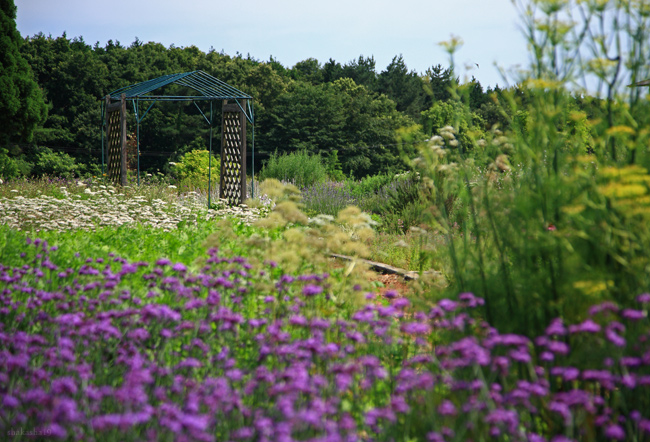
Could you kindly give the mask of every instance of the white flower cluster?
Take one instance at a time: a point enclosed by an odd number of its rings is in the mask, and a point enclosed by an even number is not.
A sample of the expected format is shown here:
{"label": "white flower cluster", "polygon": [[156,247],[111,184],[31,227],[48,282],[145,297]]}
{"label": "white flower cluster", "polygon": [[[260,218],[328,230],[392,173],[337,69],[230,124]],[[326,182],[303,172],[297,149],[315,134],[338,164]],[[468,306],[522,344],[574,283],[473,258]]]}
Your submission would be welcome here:
{"label": "white flower cluster", "polygon": [[238,218],[246,224],[250,224],[265,215],[258,210],[249,208],[244,205],[237,207],[229,207],[224,205],[217,210],[208,210],[198,196],[189,194],[175,202],[167,202],[161,199],[147,200],[146,196],[136,195],[129,198],[110,187],[99,186],[99,190],[95,191],[85,187],[83,194],[70,194],[67,189],[61,188],[64,197],[60,199],[50,196],[42,195],[32,198],[26,198],[20,195],[0,198],[0,223],[21,230],[55,230],[76,229],[93,230],[99,227],[138,224],[160,228],[168,231],[176,228],[180,222],[196,223],[199,217],[209,220],[230,217]]}

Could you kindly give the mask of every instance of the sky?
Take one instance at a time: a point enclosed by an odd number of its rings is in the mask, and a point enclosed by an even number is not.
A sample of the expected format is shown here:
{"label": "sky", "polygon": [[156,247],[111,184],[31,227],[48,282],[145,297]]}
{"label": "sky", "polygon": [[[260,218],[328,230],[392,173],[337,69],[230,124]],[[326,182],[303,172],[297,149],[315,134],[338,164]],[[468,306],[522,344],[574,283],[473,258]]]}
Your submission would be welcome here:
{"label": "sky", "polygon": [[244,54],[264,62],[272,57],[288,68],[303,60],[315,57],[322,65],[331,58],[343,65],[361,56],[374,56],[377,72],[384,70],[395,56],[402,55],[409,70],[422,74],[430,67],[439,64],[449,67],[449,56],[439,44],[454,35],[460,37],[464,43],[455,56],[456,71],[463,81],[475,76],[484,87],[505,86],[513,80],[508,76],[504,79],[497,66],[507,71],[526,66],[528,58],[525,41],[518,27],[517,13],[510,0],[250,0],[114,0],[107,2],[92,0],[15,0],[17,8],[17,28],[23,37],[40,33],[57,37],[65,32],[68,38],[82,37],[87,44],[104,46],[108,40],[118,41],[125,46],[130,46],[136,38],[145,43],[150,41],[178,47],[196,46],[205,53],[211,49],[231,55]]}

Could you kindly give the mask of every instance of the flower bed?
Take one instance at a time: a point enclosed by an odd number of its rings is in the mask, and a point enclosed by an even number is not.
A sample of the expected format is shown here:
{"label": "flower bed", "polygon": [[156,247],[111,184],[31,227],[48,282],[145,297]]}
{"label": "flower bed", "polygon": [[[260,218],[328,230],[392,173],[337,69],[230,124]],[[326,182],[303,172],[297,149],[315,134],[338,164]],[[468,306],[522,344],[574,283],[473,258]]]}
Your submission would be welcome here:
{"label": "flower bed", "polygon": [[14,197],[0,197],[0,223],[19,230],[58,230],[79,229],[90,230],[104,226],[118,227],[123,225],[140,224],[168,230],[175,228],[180,222],[195,223],[198,216],[208,219],[217,219],[227,217],[240,218],[245,224],[250,224],[265,214],[269,210],[249,208],[245,206],[229,207],[221,201],[217,210],[208,210],[197,194],[191,193],[172,201],[155,198],[148,198],[143,195],[127,195],[117,192],[111,187],[102,186],[94,191],[87,187],[83,193],[70,194],[63,186],[61,196],[42,195],[34,197],[23,197],[17,191]]}
{"label": "flower bed", "polygon": [[185,265],[161,259],[154,263],[132,262],[113,256],[110,262],[90,257],[77,269],[58,264],[56,248],[36,239],[25,248],[22,265],[0,267],[0,434],[17,434],[18,429],[37,429],[57,438],[76,440],[308,440],[317,441],[378,440],[598,440],[643,440],[650,436],[650,358],[647,310],[650,295],[638,296],[638,310],[620,310],[611,303],[593,307],[582,323],[568,325],[556,319],[538,339],[500,334],[474,315],[482,300],[467,293],[422,312],[412,308],[408,300],[388,291],[384,300],[367,293],[368,304],[357,310],[335,308],[328,274],[286,275],[271,261],[256,269],[243,257],[223,257],[213,248],[200,271],[192,274]]}

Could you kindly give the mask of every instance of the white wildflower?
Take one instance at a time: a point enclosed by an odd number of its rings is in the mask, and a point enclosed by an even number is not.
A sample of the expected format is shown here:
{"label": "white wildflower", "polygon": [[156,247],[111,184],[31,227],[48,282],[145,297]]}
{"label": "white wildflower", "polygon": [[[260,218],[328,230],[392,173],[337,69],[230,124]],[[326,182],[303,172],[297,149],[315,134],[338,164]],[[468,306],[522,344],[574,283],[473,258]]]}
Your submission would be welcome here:
{"label": "white wildflower", "polygon": [[440,146],[444,144],[444,142],[443,138],[439,135],[434,135],[429,141],[433,148],[435,146]]}

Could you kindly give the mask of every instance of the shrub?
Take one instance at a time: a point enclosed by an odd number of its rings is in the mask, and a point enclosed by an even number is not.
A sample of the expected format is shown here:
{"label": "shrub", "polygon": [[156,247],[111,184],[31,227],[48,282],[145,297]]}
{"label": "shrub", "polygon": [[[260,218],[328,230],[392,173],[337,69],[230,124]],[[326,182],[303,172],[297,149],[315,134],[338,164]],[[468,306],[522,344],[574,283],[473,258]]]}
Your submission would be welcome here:
{"label": "shrub", "polygon": [[[208,189],[208,178],[210,170],[209,164],[210,162],[209,151],[205,150],[193,150],[182,155],[178,162],[170,163],[172,171],[177,178],[181,189],[193,190],[198,189]],[[218,186],[220,174],[220,160],[213,155],[212,160],[211,174],[212,180],[212,186]]]}
{"label": "shrub", "polygon": [[45,175],[63,177],[72,177],[77,173],[79,168],[74,158],[65,153],[59,152],[54,152],[50,149],[45,147],[39,148],[39,149],[32,173],[37,176],[41,176]]}
{"label": "shrub", "polygon": [[351,180],[347,181],[346,185],[350,190],[351,194],[357,197],[364,197],[370,195],[377,194],[381,188],[389,184],[394,180],[394,176],[391,174],[380,174],[378,175],[369,176],[357,181]]}
{"label": "shrub", "polygon": [[7,179],[15,178],[29,174],[31,170],[31,164],[25,162],[24,160],[10,156],[8,150],[0,147],[0,177]]}
{"label": "shrub", "polygon": [[325,181],[329,175],[320,155],[311,155],[305,150],[287,154],[278,155],[277,152],[271,155],[260,173],[260,180],[271,178],[286,182],[290,182],[300,188],[304,188]]}

